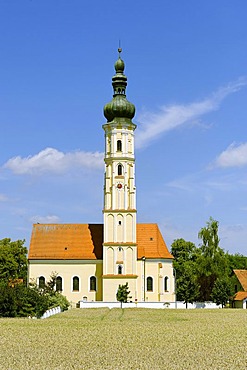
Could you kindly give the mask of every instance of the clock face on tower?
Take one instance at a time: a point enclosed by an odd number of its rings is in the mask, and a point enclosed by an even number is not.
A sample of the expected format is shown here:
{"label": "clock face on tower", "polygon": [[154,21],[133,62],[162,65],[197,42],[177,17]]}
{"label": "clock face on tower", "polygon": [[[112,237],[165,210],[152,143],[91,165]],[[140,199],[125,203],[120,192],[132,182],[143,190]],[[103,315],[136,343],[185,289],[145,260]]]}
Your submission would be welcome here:
{"label": "clock face on tower", "polygon": [[118,183],[117,186],[117,187],[120,191],[123,187],[123,184],[122,183]]}

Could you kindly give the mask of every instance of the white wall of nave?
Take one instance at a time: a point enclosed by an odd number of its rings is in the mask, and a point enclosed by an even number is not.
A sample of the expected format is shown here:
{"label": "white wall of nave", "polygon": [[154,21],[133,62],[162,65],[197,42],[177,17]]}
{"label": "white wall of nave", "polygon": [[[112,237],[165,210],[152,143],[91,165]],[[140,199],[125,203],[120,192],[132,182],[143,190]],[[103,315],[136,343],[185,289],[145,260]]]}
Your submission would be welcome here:
{"label": "white wall of nave", "polygon": [[[85,297],[90,301],[102,300],[102,282],[103,264],[102,260],[100,261],[85,261],[81,262],[77,261],[39,261],[39,263],[35,263],[30,260],[29,267],[29,281],[36,281],[38,284],[38,278],[42,276],[45,277],[46,282],[50,280],[50,276],[55,273],[62,278],[62,288],[63,286],[62,294],[66,296],[69,301],[74,305]],[[90,277],[95,275],[96,279],[96,291],[90,291]],[[75,276],[79,277],[79,291],[73,291],[73,277],[77,277]]]}

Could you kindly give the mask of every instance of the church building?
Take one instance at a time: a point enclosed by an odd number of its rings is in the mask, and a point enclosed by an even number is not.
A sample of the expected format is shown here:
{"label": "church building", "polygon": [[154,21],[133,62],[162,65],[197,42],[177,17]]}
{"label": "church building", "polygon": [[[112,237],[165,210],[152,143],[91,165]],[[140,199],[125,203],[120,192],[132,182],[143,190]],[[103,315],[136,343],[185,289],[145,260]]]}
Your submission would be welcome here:
{"label": "church building", "polygon": [[115,74],[112,79],[113,93],[113,98],[104,108],[104,115],[107,121],[103,126],[105,137],[105,157],[103,224],[34,224],[33,227],[28,258],[29,262],[29,280],[35,280],[40,287],[48,281],[52,273],[57,273],[56,289],[62,292],[73,305],[82,300],[87,301],[94,301],[115,302],[119,284],[128,283],[132,302],[175,302],[175,285],[173,273],[172,256],[167,247],[157,224],[141,224],[137,223],[135,172],[134,134],[136,127],[132,120],[135,114],[135,106],[126,99],[127,78],[124,73],[125,66],[121,56],[121,49],[119,49],[119,57],[115,64]]}

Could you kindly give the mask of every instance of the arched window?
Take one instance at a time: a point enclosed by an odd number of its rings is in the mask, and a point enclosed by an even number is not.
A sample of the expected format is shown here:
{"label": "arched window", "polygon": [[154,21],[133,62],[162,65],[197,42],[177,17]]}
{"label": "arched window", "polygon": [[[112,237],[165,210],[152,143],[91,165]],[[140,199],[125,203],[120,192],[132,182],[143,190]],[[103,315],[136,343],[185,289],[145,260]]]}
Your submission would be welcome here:
{"label": "arched window", "polygon": [[170,279],[166,276],[164,279],[164,291],[167,292],[168,290],[168,279]]}
{"label": "arched window", "polygon": [[39,288],[43,289],[45,286],[45,277],[41,276],[39,278],[38,284]]}
{"label": "arched window", "polygon": [[118,273],[120,276],[123,272],[123,268],[122,265],[118,265]]}
{"label": "arched window", "polygon": [[122,166],[120,163],[118,166],[118,176],[121,176],[122,174]]}
{"label": "arched window", "polygon": [[147,291],[153,291],[153,278],[151,277],[147,277]]}
{"label": "arched window", "polygon": [[62,277],[58,276],[57,275],[56,282],[56,291],[62,291]]}
{"label": "arched window", "polygon": [[96,277],[95,276],[91,276],[90,279],[90,291],[96,291]]}
{"label": "arched window", "polygon": [[73,291],[79,291],[79,277],[75,276],[74,278],[73,276]]}
{"label": "arched window", "polygon": [[121,140],[117,140],[117,151],[122,151],[122,141]]}

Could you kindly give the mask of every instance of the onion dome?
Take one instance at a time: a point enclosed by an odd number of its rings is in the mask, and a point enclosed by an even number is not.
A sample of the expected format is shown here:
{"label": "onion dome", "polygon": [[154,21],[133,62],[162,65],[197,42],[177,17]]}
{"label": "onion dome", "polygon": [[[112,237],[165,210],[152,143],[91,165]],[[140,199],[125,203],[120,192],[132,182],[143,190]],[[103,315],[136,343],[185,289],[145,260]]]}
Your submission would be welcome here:
{"label": "onion dome", "polygon": [[104,108],[104,115],[108,122],[114,121],[114,118],[125,118],[130,120],[134,117],[135,113],[135,106],[126,99],[126,94],[127,78],[124,74],[124,70],[125,66],[124,62],[121,58],[120,54],[122,50],[119,47],[119,57],[115,64],[115,68],[116,74],[112,77],[112,81],[113,91],[114,92],[112,101],[106,104]]}

